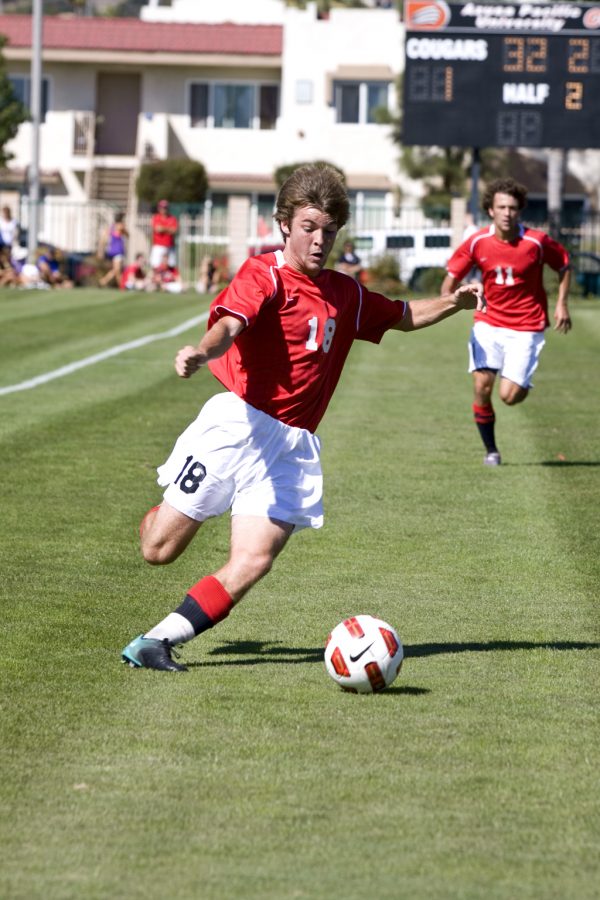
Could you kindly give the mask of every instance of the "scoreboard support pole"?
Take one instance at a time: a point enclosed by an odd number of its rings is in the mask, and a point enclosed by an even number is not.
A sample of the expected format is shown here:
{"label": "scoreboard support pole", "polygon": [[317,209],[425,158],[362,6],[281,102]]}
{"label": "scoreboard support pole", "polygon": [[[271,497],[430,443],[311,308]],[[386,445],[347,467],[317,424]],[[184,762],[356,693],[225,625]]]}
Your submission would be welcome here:
{"label": "scoreboard support pole", "polygon": [[474,225],[478,225],[479,215],[479,183],[481,167],[480,149],[477,147],[472,148],[471,175],[471,189],[469,209],[472,215]]}
{"label": "scoreboard support pole", "polygon": [[547,195],[549,230],[551,236],[558,238],[560,229],[562,206],[567,157],[567,151],[561,148],[548,150],[547,167]]}

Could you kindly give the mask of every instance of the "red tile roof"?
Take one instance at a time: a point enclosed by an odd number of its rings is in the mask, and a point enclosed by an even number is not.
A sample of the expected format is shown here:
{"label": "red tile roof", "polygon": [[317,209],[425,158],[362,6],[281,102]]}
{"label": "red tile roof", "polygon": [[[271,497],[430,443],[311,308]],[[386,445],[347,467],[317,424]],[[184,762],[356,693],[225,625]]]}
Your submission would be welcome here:
{"label": "red tile roof", "polygon": [[[234,54],[279,56],[282,52],[282,27],[278,25],[267,25],[164,23],[145,22],[135,18],[93,18],[79,17],[67,18],[46,16],[43,20],[43,46],[48,49],[95,50],[204,54]],[[31,15],[0,15],[0,33],[8,38],[8,47],[27,48],[31,46],[32,24]]]}

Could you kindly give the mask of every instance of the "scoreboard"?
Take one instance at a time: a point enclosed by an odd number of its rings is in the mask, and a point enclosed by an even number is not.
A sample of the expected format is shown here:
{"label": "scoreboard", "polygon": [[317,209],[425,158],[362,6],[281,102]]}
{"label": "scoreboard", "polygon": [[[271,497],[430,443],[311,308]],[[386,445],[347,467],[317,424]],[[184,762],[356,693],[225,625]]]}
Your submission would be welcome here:
{"label": "scoreboard", "polygon": [[403,144],[429,146],[585,148],[600,147],[600,4],[560,2],[500,3],[447,3],[443,0],[406,0],[404,7],[406,32],[403,110]]}

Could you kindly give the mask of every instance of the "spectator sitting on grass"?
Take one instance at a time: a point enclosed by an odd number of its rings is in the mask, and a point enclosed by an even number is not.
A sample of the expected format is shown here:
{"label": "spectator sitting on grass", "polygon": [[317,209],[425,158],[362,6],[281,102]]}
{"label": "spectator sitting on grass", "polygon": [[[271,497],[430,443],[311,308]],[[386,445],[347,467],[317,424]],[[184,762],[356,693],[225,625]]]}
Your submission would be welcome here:
{"label": "spectator sitting on grass", "polygon": [[152,283],[153,289],[173,293],[181,293],[183,290],[183,285],[180,273],[176,266],[169,263],[169,251],[166,250],[163,255],[161,263],[153,268],[152,273]]}
{"label": "spectator sitting on grass", "polygon": [[208,255],[203,258],[200,267],[198,280],[196,284],[196,290],[198,293],[217,292],[219,288],[219,272],[214,258]]}
{"label": "spectator sitting on grass", "polygon": [[4,246],[0,247],[0,287],[17,287],[33,289],[48,289],[49,285],[42,280],[38,266],[27,262],[28,250],[14,243],[11,248]]}
{"label": "spectator sitting on grass", "polygon": [[46,251],[39,256],[37,264],[42,281],[53,287],[59,286],[65,288],[72,288],[74,283],[64,276],[60,268],[60,264],[54,247],[48,247]]}
{"label": "spectator sitting on grass", "polygon": [[9,248],[4,245],[0,245],[0,286],[7,286],[16,283],[16,272],[12,265],[10,257]]}
{"label": "spectator sitting on grass", "polygon": [[125,268],[121,277],[119,286],[121,290],[125,290],[142,291],[148,288],[149,281],[149,277],[146,271],[146,262],[144,254],[138,253],[135,258],[133,263]]}

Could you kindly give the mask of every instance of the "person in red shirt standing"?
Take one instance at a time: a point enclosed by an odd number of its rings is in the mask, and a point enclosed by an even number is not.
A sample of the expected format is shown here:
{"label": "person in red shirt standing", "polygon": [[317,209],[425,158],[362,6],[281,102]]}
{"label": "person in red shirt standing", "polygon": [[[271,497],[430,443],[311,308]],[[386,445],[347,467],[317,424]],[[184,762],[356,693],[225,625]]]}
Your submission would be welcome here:
{"label": "person in red shirt standing", "polygon": [[131,641],[122,652],[123,661],[132,666],[171,671],[186,670],[170,656],[173,645],[189,641],[223,619],[257,581],[266,574],[294,531],[323,524],[320,445],[316,430],[333,393],[354,340],[380,341],[388,328],[408,332],[431,325],[462,310],[482,305],[481,285],[466,285],[443,297],[419,301],[392,300],[366,289],[350,276],[324,268],[339,229],[345,224],[349,213],[348,195],[338,172],[324,164],[301,166],[288,178],[279,192],[275,217],[283,234],[284,249],[247,259],[229,286],[212,301],[207,330],[197,346],[187,345],[176,354],[175,370],[184,379],[206,365],[225,389],[207,401],[196,420],[180,435],[169,458],[159,469],[158,483],[166,487],[162,504],[147,513],[140,527],[142,555],[152,564],[170,563],[182,553],[207,518],[232,511],[229,561],[190,587],[182,603],[155,627]]}
{"label": "person in red shirt standing", "polygon": [[150,257],[150,265],[153,269],[159,266],[163,261],[165,248],[168,252],[168,261],[171,266],[176,265],[175,246],[176,235],[178,231],[178,222],[176,217],[170,214],[168,201],[162,198],[157,205],[157,211],[151,218],[152,242]]}
{"label": "person in red shirt standing", "polygon": [[559,274],[558,298],[554,312],[555,330],[566,334],[571,328],[568,301],[570,278],[569,256],[565,248],[546,234],[523,226],[519,217],[526,204],[527,189],[510,178],[494,180],[487,187],[481,202],[493,222],[489,226],[475,231],[458,247],[447,264],[447,275],[442,284],[442,294],[452,291],[474,266],[481,271],[487,311],[476,310],[469,345],[469,370],[473,375],[474,392],[473,413],[485,450],[484,465],[499,466],[502,460],[495,441],[495,414],[492,402],[492,394],[497,375],[500,374],[499,398],[509,406],[524,402],[532,385],[532,378],[545,342],[544,333],[549,324],[547,296],[543,285],[543,271],[546,264]]}

